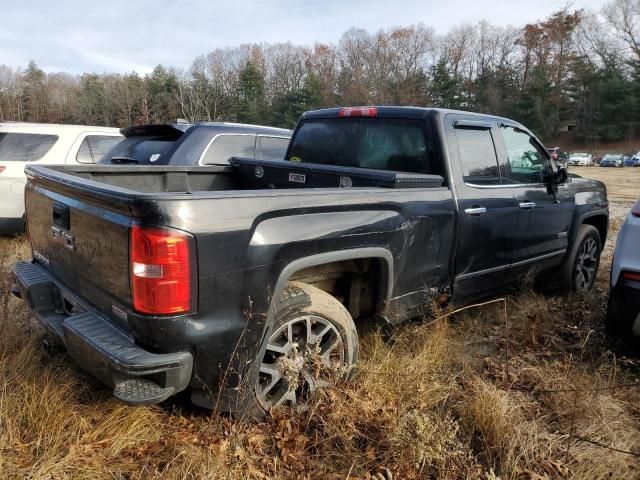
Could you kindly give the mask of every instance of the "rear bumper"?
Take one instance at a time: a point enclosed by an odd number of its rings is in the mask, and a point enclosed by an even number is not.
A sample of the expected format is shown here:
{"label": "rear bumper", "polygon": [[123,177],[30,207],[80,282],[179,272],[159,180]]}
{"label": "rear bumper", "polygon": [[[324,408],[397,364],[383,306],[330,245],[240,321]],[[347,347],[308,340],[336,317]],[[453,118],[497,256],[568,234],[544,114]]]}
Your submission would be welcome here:
{"label": "rear bumper", "polygon": [[621,278],[610,292],[608,315],[613,317],[609,319],[615,326],[618,332],[624,335],[632,334],[635,338],[640,338],[640,282],[625,280]]}
{"label": "rear bumper", "polygon": [[0,218],[0,235],[16,235],[25,232],[25,223],[23,217],[17,218]]}
{"label": "rear bumper", "polygon": [[62,303],[62,293],[68,298],[73,296],[41,267],[31,262],[17,262],[13,269],[16,282],[15,294],[23,299],[46,329],[53,343],[65,346],[78,365],[114,389],[114,395],[127,403],[142,404],[158,403],[187,387],[191,379],[193,368],[193,358],[191,352],[153,353],[138,346],[132,338],[115,326],[110,321],[78,301],[74,304],[72,312],[65,312]]}

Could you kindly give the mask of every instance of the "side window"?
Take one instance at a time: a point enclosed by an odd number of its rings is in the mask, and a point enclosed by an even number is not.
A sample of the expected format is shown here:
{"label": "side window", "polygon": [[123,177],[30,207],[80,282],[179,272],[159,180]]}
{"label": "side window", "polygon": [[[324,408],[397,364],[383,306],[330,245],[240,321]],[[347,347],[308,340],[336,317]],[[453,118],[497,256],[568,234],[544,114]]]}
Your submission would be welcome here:
{"label": "side window", "polygon": [[465,128],[457,127],[455,130],[463,171],[463,177],[465,182],[487,185],[500,184],[500,179],[497,157],[493,140],[490,129],[478,128]]}
{"label": "side window", "polygon": [[241,157],[254,158],[255,154],[255,148],[256,136],[252,134],[248,135],[229,134],[229,135],[224,134],[216,137],[209,146],[202,159],[201,163],[207,165],[216,164],[221,165],[228,164],[229,157]]}
{"label": "side window", "polygon": [[0,159],[3,161],[13,161],[28,162],[40,160],[53,146],[58,139],[58,135],[0,132]]}
{"label": "side window", "polygon": [[284,159],[287,147],[289,143],[289,138],[264,136],[258,136],[259,145],[256,154],[256,158],[261,159]]}
{"label": "side window", "polygon": [[121,136],[93,135],[88,135],[86,139],[89,144],[94,162],[98,162],[109,150],[125,138]]}
{"label": "side window", "polygon": [[88,138],[85,137],[76,155],[76,161],[80,163],[93,163],[93,159],[91,154],[91,150],[89,146]]}
{"label": "side window", "polygon": [[94,135],[87,135],[83,141],[76,155],[76,160],[80,163],[94,163],[98,161],[114,146],[118,143],[123,140],[124,137],[116,136]]}
{"label": "side window", "polygon": [[548,158],[530,135],[519,129],[509,126],[501,125],[500,130],[503,136],[508,156],[507,175],[507,181],[517,183],[540,183],[544,181],[544,173],[549,164]]}

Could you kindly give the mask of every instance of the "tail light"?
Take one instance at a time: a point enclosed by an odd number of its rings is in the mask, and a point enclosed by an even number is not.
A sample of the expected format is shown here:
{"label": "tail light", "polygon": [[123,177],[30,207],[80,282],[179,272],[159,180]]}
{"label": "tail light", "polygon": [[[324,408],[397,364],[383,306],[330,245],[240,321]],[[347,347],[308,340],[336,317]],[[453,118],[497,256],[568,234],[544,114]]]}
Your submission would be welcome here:
{"label": "tail light", "polygon": [[377,117],[377,108],[373,107],[349,107],[340,109],[339,113],[339,117]]}
{"label": "tail light", "polygon": [[6,168],[5,166],[0,166],[0,173],[2,173]]}
{"label": "tail light", "polygon": [[190,234],[172,229],[146,228],[138,226],[132,226],[130,236],[130,253],[131,261],[130,270],[133,308],[138,312],[148,314],[178,314],[192,311],[192,276],[193,270],[191,250],[193,246],[193,238]]}
{"label": "tail light", "polygon": [[630,272],[623,272],[622,275],[623,278],[627,280],[637,281],[640,282],[640,273]]}

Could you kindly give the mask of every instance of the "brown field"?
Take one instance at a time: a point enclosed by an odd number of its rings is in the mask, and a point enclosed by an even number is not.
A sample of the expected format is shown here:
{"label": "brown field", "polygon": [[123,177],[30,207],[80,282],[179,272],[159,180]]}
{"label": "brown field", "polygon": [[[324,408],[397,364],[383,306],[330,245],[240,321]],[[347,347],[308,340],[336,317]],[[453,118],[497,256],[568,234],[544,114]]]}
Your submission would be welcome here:
{"label": "brown field", "polygon": [[390,341],[375,332],[363,335],[362,360],[352,379],[318,395],[307,413],[279,412],[262,424],[241,423],[215,413],[197,410],[180,401],[152,407],[128,407],[110,397],[110,391],[83,373],[63,354],[47,354],[40,345],[40,332],[19,301],[8,295],[10,263],[29,254],[24,238],[0,240],[0,478],[58,479],[63,478],[147,478],[402,479],[425,478],[464,479],[581,479],[640,478],[640,387],[640,363],[613,351],[604,339],[602,327],[613,244],[621,219],[640,192],[640,169],[572,168],[573,172],[607,182],[614,218],[595,290],[587,297],[563,297],[539,293],[526,286],[497,302],[438,319],[430,319],[398,328]]}
{"label": "brown field", "polygon": [[570,172],[588,178],[596,179],[604,182],[607,186],[610,201],[615,204],[633,204],[640,196],[640,168],[631,168],[593,167],[581,167],[571,166],[569,168]]}

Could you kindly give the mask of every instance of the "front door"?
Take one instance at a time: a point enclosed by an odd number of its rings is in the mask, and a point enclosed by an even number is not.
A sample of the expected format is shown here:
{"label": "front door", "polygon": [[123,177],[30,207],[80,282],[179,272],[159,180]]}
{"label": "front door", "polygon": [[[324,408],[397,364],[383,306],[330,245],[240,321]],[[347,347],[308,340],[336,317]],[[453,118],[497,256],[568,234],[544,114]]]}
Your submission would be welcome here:
{"label": "front door", "polygon": [[544,149],[535,138],[526,131],[514,125],[500,124],[499,129],[506,155],[501,156],[507,160],[503,168],[504,176],[503,183],[511,187],[518,209],[518,216],[513,264],[514,273],[528,271],[533,265],[544,266],[560,263],[568,247],[568,236],[574,208],[574,200],[571,191],[566,184],[558,186],[557,192],[552,191],[549,184],[545,182],[545,176],[551,169],[551,160]]}
{"label": "front door", "polygon": [[513,240],[516,228],[517,208],[511,189],[502,187],[494,139],[498,133],[495,124],[482,122],[460,116],[454,116],[448,122],[448,138],[451,146],[457,145],[457,149],[451,148],[452,164],[455,154],[458,158],[456,178],[462,177],[463,182],[456,186],[458,199],[459,225],[459,241],[455,264],[455,276],[454,294],[457,299],[477,297],[492,291],[509,281],[508,275],[513,253]]}

